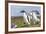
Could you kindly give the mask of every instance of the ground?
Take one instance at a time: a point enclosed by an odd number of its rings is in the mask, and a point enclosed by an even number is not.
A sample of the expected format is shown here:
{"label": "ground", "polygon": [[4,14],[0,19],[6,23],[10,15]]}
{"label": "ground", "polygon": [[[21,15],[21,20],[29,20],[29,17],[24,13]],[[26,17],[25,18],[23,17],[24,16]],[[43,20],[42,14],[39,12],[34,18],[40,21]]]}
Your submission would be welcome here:
{"label": "ground", "polygon": [[11,18],[11,23],[15,23],[13,24],[17,25],[17,28],[28,27],[40,27],[40,22],[36,22],[36,24],[33,24],[32,20],[31,22],[30,20],[30,25],[25,23],[24,24],[24,20],[22,16],[17,17]]}

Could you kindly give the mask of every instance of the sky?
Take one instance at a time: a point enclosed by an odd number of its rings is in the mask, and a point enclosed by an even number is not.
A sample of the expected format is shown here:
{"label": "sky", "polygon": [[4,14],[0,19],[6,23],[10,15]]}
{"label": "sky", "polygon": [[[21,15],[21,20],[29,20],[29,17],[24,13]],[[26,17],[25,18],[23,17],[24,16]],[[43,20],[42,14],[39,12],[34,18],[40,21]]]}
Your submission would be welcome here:
{"label": "sky", "polygon": [[27,12],[31,12],[33,10],[38,10],[40,14],[41,8],[40,6],[21,6],[15,5],[11,5],[11,9],[10,7],[11,11],[11,16],[22,16],[24,14],[19,12],[23,10],[25,10]]}

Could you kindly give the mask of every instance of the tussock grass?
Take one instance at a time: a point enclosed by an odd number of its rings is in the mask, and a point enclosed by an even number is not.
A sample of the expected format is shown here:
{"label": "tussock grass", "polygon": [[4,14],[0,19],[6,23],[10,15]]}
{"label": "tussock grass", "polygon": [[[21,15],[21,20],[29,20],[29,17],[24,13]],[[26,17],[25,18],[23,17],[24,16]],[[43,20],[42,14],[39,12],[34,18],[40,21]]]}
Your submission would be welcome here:
{"label": "tussock grass", "polygon": [[17,25],[17,28],[28,27],[40,27],[40,26],[39,22],[36,22],[36,24],[33,23],[31,19],[30,24],[30,25],[25,23],[23,17],[21,16],[19,17],[17,17],[11,18],[11,23],[13,23]]}

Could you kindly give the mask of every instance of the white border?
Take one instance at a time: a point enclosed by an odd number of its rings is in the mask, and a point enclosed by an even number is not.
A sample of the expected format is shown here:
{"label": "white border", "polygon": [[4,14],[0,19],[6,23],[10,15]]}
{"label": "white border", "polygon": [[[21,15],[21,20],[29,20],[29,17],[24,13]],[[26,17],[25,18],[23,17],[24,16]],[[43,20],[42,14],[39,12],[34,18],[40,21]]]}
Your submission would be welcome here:
{"label": "white border", "polygon": [[[8,14],[9,12],[8,16],[8,20],[9,18],[8,23],[8,30],[9,32],[12,31],[10,32],[15,31],[21,31],[32,30],[42,30],[43,28],[43,5],[40,5],[36,4],[38,5],[34,4],[25,4],[13,3],[8,3]],[[9,6],[14,5],[25,6],[41,6],[41,27],[35,27],[23,28],[18,28],[14,29],[16,28],[12,29],[11,28],[11,10],[10,9],[11,7]]]}

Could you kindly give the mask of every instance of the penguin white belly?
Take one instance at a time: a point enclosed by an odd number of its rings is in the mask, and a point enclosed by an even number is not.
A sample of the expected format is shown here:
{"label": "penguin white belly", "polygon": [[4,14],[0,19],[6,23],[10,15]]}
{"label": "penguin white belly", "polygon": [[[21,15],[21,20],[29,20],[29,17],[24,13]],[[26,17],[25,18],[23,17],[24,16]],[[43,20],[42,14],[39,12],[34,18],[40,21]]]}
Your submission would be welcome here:
{"label": "penguin white belly", "polygon": [[33,13],[33,17],[37,22],[37,17],[35,13]]}
{"label": "penguin white belly", "polygon": [[26,22],[28,22],[27,17],[27,16],[24,12],[24,16],[23,16]]}
{"label": "penguin white belly", "polygon": [[24,21],[29,24],[27,17],[27,16],[24,12],[24,16],[22,17],[24,17]]}

